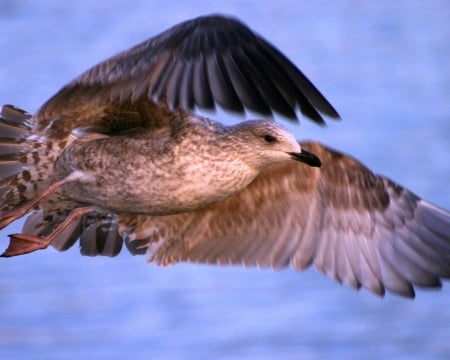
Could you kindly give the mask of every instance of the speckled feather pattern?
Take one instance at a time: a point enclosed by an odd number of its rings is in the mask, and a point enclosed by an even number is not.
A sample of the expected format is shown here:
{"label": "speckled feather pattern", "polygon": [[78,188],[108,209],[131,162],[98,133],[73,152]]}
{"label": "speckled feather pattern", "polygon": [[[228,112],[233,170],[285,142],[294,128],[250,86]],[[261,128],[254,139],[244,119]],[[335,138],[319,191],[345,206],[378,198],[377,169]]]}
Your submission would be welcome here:
{"label": "speckled feather pattern", "polygon": [[339,114],[301,71],[276,48],[235,18],[212,15],[186,21],[94,66],[62,88],[33,115],[9,105],[3,106],[0,119],[0,225],[4,226],[24,215],[29,215],[21,233],[11,237],[8,257],[51,246],[65,251],[78,241],[82,255],[117,256],[124,244],[132,254],[147,254],[150,263],[168,265],[183,261],[213,264],[241,264],[249,266],[302,269],[311,265],[337,281],[357,289],[365,288],[381,296],[387,291],[413,298],[415,287],[440,288],[442,280],[450,278],[450,213],[423,200],[391,180],[373,173],[358,161],[316,142],[297,142],[291,134],[271,120],[250,121],[228,126],[195,115],[196,108],[213,109],[217,106],[242,114],[249,109],[269,118],[276,113],[295,121],[299,112],[319,124],[325,124],[322,115],[337,119]]}
{"label": "speckled feather pattern", "polygon": [[[142,130],[133,134],[94,137],[91,141],[88,137],[79,139],[64,151],[56,162],[55,171],[61,179],[76,171],[80,171],[87,175],[85,180],[63,186],[64,192],[81,203],[89,202],[101,206],[109,211],[160,215],[191,210],[223,199],[235,193],[250,183],[263,168],[273,163],[289,159],[288,152],[299,152],[300,148],[293,137],[279,125],[271,121],[251,121],[228,127],[203,118],[191,116],[184,114],[176,131],[166,128],[155,130]],[[277,144],[267,145],[263,138],[268,132],[279,139]]]}

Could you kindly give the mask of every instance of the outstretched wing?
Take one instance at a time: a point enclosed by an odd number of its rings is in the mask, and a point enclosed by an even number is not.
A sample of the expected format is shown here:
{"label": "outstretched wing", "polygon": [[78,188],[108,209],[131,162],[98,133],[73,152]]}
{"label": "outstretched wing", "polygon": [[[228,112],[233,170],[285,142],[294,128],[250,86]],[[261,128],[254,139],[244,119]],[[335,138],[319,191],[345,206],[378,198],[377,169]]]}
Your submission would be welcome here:
{"label": "outstretched wing", "polygon": [[77,127],[81,117],[84,127],[89,121],[86,116],[94,122],[106,113],[117,113],[125,103],[124,109],[136,111],[131,105],[142,99],[157,104],[167,101],[170,110],[180,107],[187,111],[196,108],[213,109],[217,103],[225,109],[241,113],[246,109],[265,115],[276,112],[290,119],[296,119],[297,106],[303,114],[320,124],[324,122],[319,112],[334,118],[339,117],[337,112],[300,70],[277,49],[238,20],[217,15],[201,17],[181,23],[152,38],[93,67],[63,88],[42,106],[37,115],[40,132],[50,124],[61,129]]}
{"label": "outstretched wing", "polygon": [[122,227],[129,227],[129,250],[134,253],[149,252],[150,262],[165,265],[183,261],[214,264],[240,264],[279,268],[290,266],[296,269],[303,269],[312,264],[320,271],[338,281],[357,289],[364,287],[379,295],[384,295],[385,289],[407,297],[414,297],[414,287],[441,287],[441,278],[450,278],[450,214],[420,199],[412,193],[381,176],[375,175],[357,161],[315,143],[302,143],[302,147],[318,155],[323,164],[321,170],[292,162],[272,166],[260,174],[250,186],[231,198],[204,209],[178,215],[159,217],[119,217]]}

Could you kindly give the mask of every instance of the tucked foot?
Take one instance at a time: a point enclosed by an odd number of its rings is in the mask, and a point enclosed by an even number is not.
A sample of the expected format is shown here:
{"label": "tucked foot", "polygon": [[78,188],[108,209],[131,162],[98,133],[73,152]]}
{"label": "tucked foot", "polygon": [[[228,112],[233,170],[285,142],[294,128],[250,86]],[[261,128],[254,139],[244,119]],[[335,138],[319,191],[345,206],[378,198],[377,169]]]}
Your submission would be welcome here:
{"label": "tucked foot", "polygon": [[97,210],[95,207],[83,207],[74,209],[66,219],[54,229],[52,233],[44,237],[27,234],[15,234],[9,235],[10,239],[9,246],[1,256],[2,257],[10,257],[29,253],[38,250],[47,248],[53,241],[75,221],[78,221],[84,215]]}
{"label": "tucked foot", "polygon": [[4,228],[11,223],[17,219],[23,216],[21,212],[19,211],[10,211],[6,212],[0,216],[0,230]]}
{"label": "tucked foot", "polygon": [[[40,194],[30,201],[24,205],[17,209],[5,212],[0,216],[0,230],[2,229],[14,221],[25,215],[34,207],[41,201],[49,196],[59,190],[62,185],[66,183],[79,180],[83,175],[81,172],[75,171],[68,176],[62,180],[56,182],[51,185]],[[21,236],[24,234],[20,234]]]}
{"label": "tucked foot", "polygon": [[10,240],[9,246],[1,256],[2,257],[10,257],[30,253],[34,251],[47,248],[51,242],[53,238],[47,237],[41,238],[33,235],[21,234],[14,234],[10,235],[9,234]]}

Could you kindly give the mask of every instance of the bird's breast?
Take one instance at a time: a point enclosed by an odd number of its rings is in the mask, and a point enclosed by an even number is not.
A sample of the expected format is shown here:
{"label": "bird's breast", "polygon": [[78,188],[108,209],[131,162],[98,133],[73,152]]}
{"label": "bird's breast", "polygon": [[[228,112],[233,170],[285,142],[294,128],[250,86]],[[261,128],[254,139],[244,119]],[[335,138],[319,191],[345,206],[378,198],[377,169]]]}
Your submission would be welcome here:
{"label": "bird's breast", "polygon": [[59,160],[67,175],[74,171],[85,172],[89,181],[81,181],[65,184],[64,191],[71,199],[84,203],[96,205],[118,213],[130,213],[154,215],[174,214],[204,207],[233,195],[251,182],[257,174],[240,159],[227,158],[220,154],[203,153],[200,148],[196,151],[188,151],[184,148],[180,149],[174,148],[165,153],[153,153],[146,151],[133,151],[133,147],[127,147],[125,152],[101,147],[93,148],[79,143],[79,149],[74,148]]}

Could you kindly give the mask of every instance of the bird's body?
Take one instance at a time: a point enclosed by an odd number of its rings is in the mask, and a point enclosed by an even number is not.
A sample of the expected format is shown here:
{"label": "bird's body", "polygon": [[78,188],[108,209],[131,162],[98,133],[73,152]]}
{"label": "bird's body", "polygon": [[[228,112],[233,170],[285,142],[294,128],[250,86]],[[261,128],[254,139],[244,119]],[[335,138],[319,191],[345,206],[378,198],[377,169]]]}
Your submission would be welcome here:
{"label": "bird's body", "polygon": [[[180,114],[179,124],[176,130],[165,128],[154,130],[145,129],[124,135],[83,137],[75,141],[63,151],[55,163],[55,171],[58,179],[62,179],[77,171],[80,177],[78,181],[70,182],[63,186],[64,193],[80,203],[89,203],[116,213],[159,215],[173,214],[196,209],[227,198],[248,185],[262,169],[274,163],[290,159],[290,153],[300,153],[301,149],[293,136],[272,121],[250,121],[231,126],[224,126],[208,119]],[[264,138],[268,134],[277,139],[278,144],[267,143]],[[276,151],[277,147],[284,151]]]}
{"label": "bird's body", "polygon": [[297,142],[292,134],[271,120],[256,120],[228,126],[194,115],[195,108],[212,109],[216,105],[241,114],[247,109],[268,116],[277,113],[294,120],[298,110],[317,123],[324,124],[321,114],[337,118],[337,112],[299,69],[274,47],[237,20],[220,16],[206,16],[184,22],[93,67],[61,89],[33,115],[11,106],[3,106],[0,119],[0,229],[29,213],[21,234],[13,234],[4,256],[21,255],[50,245],[63,251],[79,240],[82,255],[118,255],[124,242],[132,254],[148,253],[150,261],[162,265],[183,261],[217,264],[241,264],[302,269],[311,264],[338,281],[358,289],[364,287],[381,296],[387,290],[409,297],[414,296],[414,287],[441,287],[441,279],[450,278],[450,213],[430,204],[388,179],[375,174],[355,160],[316,142]]}

